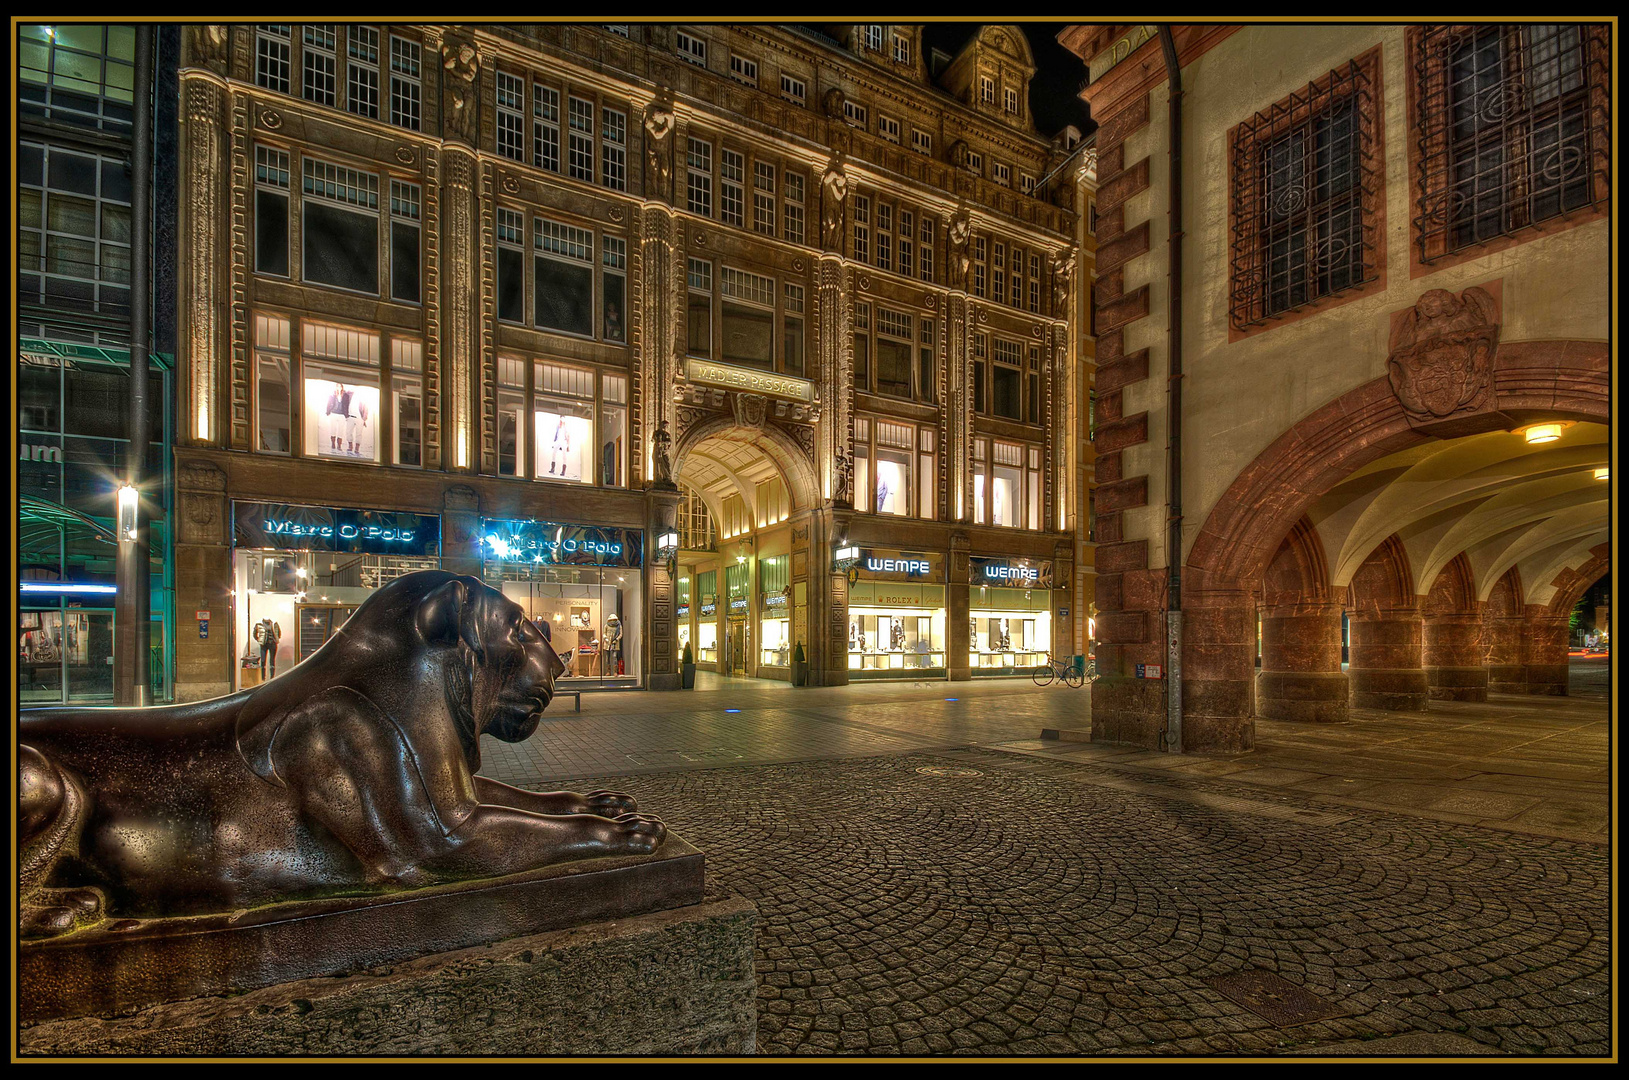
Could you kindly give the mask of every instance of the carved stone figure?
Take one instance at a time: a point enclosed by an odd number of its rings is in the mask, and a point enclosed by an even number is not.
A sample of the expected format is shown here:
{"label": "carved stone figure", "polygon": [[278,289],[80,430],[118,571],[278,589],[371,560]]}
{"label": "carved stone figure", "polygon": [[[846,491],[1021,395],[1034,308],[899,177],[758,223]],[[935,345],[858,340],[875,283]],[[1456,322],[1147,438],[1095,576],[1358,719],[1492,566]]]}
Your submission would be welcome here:
{"label": "carved stone figure", "polygon": [[833,488],[832,501],[836,506],[851,506],[853,460],[846,448],[840,446],[834,451],[833,474]]}
{"label": "carved stone figure", "polygon": [[844,94],[840,88],[833,87],[823,95],[822,103],[824,113],[828,118],[840,119],[844,118]]}
{"label": "carved stone figure", "polygon": [[832,161],[822,177],[822,245],[827,250],[841,250],[844,239],[843,233],[845,206],[848,183],[846,174],[840,162]]}
{"label": "carved stone figure", "polygon": [[1054,264],[1053,293],[1053,312],[1060,315],[1068,312],[1069,298],[1073,288],[1076,263],[1076,250],[1070,247]]}
{"label": "carved stone figure", "polygon": [[644,121],[646,160],[645,191],[647,195],[665,199],[671,197],[672,142],[670,138],[675,126],[674,114],[669,106],[661,102],[653,102],[647,109]]}
{"label": "carved stone figure", "polygon": [[1430,421],[1480,407],[1492,391],[1492,367],[1500,333],[1496,306],[1490,294],[1473,286],[1458,296],[1444,289],[1430,289],[1393,328],[1387,365],[1390,384],[1411,419]]}
{"label": "carved stone figure", "polygon": [[193,46],[193,65],[205,68],[218,75],[224,76],[226,72],[230,34],[230,28],[224,24],[209,24],[196,28],[192,38]]}
{"label": "carved stone figure", "polygon": [[291,671],[245,692],[201,703],[142,709],[51,709],[24,711],[18,722],[18,816],[20,932],[23,937],[55,936],[111,918],[175,916],[238,910],[278,901],[401,890],[444,881],[505,875],[568,859],[652,853],[665,838],[662,822],[638,813],[632,797],[609,791],[532,793],[479,777],[481,734],[519,743],[536,729],[564,666],[520,607],[478,579],[437,570],[407,574],[377,591],[354,612],[344,629]]}
{"label": "carved stone figure", "polygon": [[477,82],[480,66],[479,54],[472,44],[450,39],[442,44],[446,109],[443,116],[444,129],[447,133],[474,146],[478,141],[478,125],[476,117]]}
{"label": "carved stone figure", "polygon": [[667,429],[667,423],[664,419],[658,425],[652,436],[654,479],[655,487],[670,488],[675,487],[672,475],[669,448],[671,444],[671,437]]}
{"label": "carved stone figure", "polygon": [[952,220],[949,229],[949,238],[951,246],[951,265],[954,277],[953,285],[966,289],[971,260],[969,251],[970,235],[970,218],[964,210]]}

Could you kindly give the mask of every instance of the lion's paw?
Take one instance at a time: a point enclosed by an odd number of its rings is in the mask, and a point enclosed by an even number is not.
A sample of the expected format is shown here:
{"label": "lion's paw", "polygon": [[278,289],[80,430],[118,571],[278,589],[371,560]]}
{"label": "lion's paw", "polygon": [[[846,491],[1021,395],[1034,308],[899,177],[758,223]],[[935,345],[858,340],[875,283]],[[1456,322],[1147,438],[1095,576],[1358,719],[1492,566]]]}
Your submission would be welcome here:
{"label": "lion's paw", "polygon": [[624,813],[614,819],[616,825],[621,827],[624,842],[628,849],[636,853],[647,854],[656,850],[665,839],[666,827],[660,820],[650,815],[633,813]]}
{"label": "lion's paw", "polygon": [[588,808],[586,812],[599,816],[614,818],[627,813],[637,811],[638,807],[635,798],[625,793],[607,790],[595,790],[584,795]]}

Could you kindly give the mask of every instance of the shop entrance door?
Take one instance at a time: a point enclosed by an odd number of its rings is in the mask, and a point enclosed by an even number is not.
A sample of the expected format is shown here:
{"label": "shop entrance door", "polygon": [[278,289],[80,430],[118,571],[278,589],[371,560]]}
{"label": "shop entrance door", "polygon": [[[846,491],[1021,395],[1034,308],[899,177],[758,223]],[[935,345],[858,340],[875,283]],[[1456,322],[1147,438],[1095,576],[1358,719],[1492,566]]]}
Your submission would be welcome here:
{"label": "shop entrance door", "polygon": [[748,634],[747,623],[744,618],[732,618],[727,621],[727,633],[728,655],[727,674],[744,676],[747,674],[746,663],[748,648],[747,634]]}
{"label": "shop entrance door", "polygon": [[[79,702],[105,704],[113,700],[112,644],[113,640],[113,611],[72,608],[65,610],[27,610],[19,612],[18,701],[25,705]],[[156,631],[153,641],[162,643],[162,630]]]}

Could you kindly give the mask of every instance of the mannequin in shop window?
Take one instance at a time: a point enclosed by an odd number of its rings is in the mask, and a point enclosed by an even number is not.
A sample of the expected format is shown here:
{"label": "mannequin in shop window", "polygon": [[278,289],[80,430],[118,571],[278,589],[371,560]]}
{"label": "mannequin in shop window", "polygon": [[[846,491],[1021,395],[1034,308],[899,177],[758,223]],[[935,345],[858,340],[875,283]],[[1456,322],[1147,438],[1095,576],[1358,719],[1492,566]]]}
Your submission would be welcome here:
{"label": "mannequin in shop window", "polygon": [[900,652],[904,651],[905,643],[905,630],[901,619],[896,617],[891,620],[890,635],[890,651]]}
{"label": "mannequin in shop window", "polygon": [[548,475],[558,475],[563,477],[567,475],[571,450],[571,432],[565,417],[560,416],[552,440],[552,450]]}
{"label": "mannequin in shop window", "polygon": [[856,621],[851,620],[849,627],[849,651],[854,652],[861,651],[862,644],[859,626]]}
{"label": "mannequin in shop window", "polygon": [[346,426],[347,452],[353,456],[363,456],[363,438],[369,423],[369,412],[365,399],[353,390],[346,394]]}
{"label": "mannequin in shop window", "polygon": [[348,397],[344,384],[335,384],[325,409],[325,417],[330,443],[329,450],[333,453],[341,452],[344,438],[348,407]]}
{"label": "mannequin in shop window", "polygon": [[999,638],[998,651],[1006,652],[1011,650],[1008,621],[1007,619],[1001,619],[999,626]]}
{"label": "mannequin in shop window", "polygon": [[620,618],[613,612],[607,618],[603,634],[604,646],[602,652],[602,673],[621,675],[621,648],[622,628]]}
{"label": "mannequin in shop window", "polygon": [[263,679],[276,677],[276,656],[281,634],[280,624],[267,617],[256,626],[253,635],[255,641],[259,647],[261,675]]}

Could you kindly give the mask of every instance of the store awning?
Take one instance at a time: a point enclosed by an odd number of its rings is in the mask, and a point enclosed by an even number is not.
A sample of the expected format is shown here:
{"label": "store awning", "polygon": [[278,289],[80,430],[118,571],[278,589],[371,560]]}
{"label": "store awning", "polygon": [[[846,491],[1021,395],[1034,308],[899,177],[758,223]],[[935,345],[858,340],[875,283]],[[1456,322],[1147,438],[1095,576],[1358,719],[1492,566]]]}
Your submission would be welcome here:
{"label": "store awning", "polygon": [[[43,339],[19,338],[18,343],[19,353],[51,358],[69,364],[85,363],[126,368],[130,366],[130,350],[106,346],[52,341]],[[166,370],[174,370],[174,357],[169,353],[149,352],[149,365]]]}

